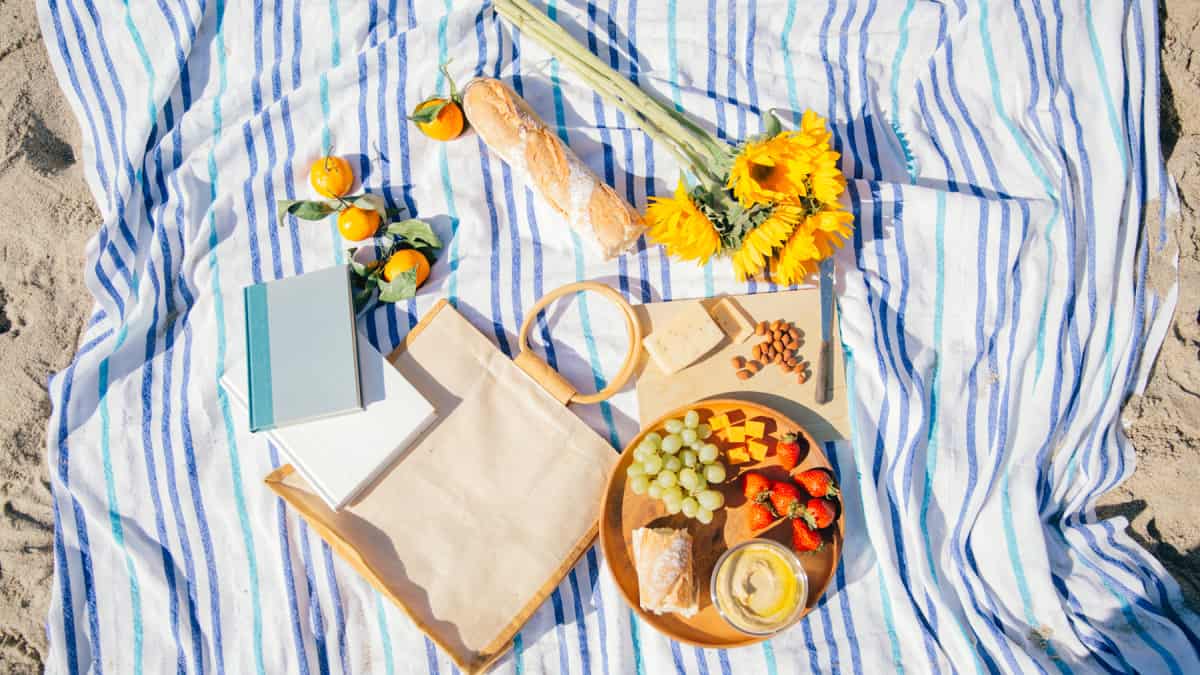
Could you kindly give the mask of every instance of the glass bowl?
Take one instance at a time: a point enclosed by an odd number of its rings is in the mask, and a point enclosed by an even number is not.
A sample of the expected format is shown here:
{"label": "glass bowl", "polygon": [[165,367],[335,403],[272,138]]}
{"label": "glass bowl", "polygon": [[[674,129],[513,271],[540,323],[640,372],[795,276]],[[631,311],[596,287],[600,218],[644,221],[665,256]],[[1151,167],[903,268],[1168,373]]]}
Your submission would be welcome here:
{"label": "glass bowl", "polygon": [[[787,547],[774,540],[759,538],[745,541],[730,548],[721,555],[714,566],[710,582],[711,601],[718,612],[727,623],[740,632],[758,637],[771,636],[795,624],[801,616],[806,606],[808,594],[808,577],[796,554]],[[739,619],[740,612],[734,607],[726,606],[720,592],[722,584],[721,573],[726,566],[733,564],[752,547],[766,547],[779,554],[785,562],[788,569],[795,577],[797,584],[795,592],[795,606],[777,621],[761,627],[753,626]]]}

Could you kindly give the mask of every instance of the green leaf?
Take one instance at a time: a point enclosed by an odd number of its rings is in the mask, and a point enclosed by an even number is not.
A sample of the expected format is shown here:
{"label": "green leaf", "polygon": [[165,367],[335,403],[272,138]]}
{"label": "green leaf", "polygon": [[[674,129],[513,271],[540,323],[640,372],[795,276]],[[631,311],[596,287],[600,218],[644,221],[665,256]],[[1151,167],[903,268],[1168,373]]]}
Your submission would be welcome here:
{"label": "green leaf", "polygon": [[[443,99],[434,104],[423,107],[424,103],[418,105],[417,109],[407,118],[418,123],[430,123],[434,121],[442,110],[444,108],[452,102],[447,99]],[[432,101],[438,99],[428,99]]]}
{"label": "green leaf", "polygon": [[358,249],[356,248],[352,248],[347,250],[347,258],[354,274],[364,278],[370,274],[371,270],[368,266],[361,263],[355,260],[354,256]]}
{"label": "green leaf", "polygon": [[350,202],[354,206],[366,210],[370,210],[378,212],[381,216],[386,215],[388,210],[384,198],[380,195],[367,193],[357,197]]}
{"label": "green leaf", "polygon": [[417,268],[413,267],[399,274],[390,282],[381,280],[377,283],[380,290],[380,302],[396,302],[414,297],[416,293]]}
{"label": "green leaf", "polygon": [[409,219],[396,223],[392,223],[387,227],[386,234],[402,237],[414,245],[414,248],[419,248],[422,244],[435,248],[441,248],[442,244],[430,225],[418,219]]}
{"label": "green leaf", "polygon": [[779,134],[782,130],[782,121],[776,108],[770,108],[766,120],[766,130],[765,132],[768,137],[773,137]]}
{"label": "green leaf", "polygon": [[277,215],[281,223],[286,215],[291,215],[306,220],[320,220],[337,211],[336,206],[322,200],[281,200],[277,202]]}

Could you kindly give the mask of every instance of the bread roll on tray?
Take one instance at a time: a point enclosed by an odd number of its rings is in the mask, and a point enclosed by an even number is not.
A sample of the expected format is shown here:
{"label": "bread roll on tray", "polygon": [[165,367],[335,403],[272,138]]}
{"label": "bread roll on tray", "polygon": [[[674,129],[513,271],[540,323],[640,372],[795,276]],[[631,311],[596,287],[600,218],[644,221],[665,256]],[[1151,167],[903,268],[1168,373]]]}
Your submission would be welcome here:
{"label": "bread roll on tray", "polygon": [[608,260],[627,250],[644,231],[645,225],[641,215],[612,189],[590,171],[553,131],[549,129],[523,99],[502,82],[492,78],[477,78],[468,84],[463,94],[463,107],[470,124],[492,151],[513,168],[537,194],[561,214],[583,239],[592,242]]}

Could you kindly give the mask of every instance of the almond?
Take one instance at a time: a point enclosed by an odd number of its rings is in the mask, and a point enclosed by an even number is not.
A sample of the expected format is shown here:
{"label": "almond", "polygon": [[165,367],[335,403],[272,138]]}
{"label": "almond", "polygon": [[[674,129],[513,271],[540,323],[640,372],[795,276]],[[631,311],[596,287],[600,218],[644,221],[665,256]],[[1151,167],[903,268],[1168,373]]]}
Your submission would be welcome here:
{"label": "almond", "polygon": [[752,377],[753,373],[748,370],[743,369],[737,371],[736,375],[738,379],[742,380],[746,380]]}
{"label": "almond", "polygon": [[740,369],[744,367],[745,363],[745,359],[740,356],[736,356],[731,359],[731,363],[734,369]]}

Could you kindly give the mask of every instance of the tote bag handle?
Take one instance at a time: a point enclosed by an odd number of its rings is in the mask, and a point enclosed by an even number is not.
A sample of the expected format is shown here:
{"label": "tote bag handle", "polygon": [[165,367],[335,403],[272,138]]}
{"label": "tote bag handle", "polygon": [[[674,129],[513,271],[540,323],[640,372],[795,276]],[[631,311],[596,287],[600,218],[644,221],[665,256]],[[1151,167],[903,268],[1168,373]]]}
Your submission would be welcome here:
{"label": "tote bag handle", "polygon": [[[565,405],[572,403],[589,404],[604,401],[622,389],[633,373],[638,361],[642,338],[640,324],[632,308],[619,292],[607,285],[592,280],[567,284],[547,294],[538,300],[526,315],[519,332],[520,353],[514,358],[514,363],[537,382],[558,401]],[[533,352],[529,346],[528,336],[537,315],[552,302],[566,295],[585,291],[594,291],[604,296],[623,313],[629,344],[629,350],[619,371],[603,389],[592,394],[582,394],[567,380]]]}

